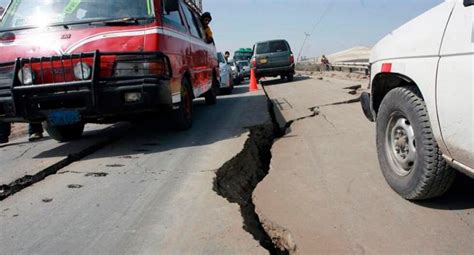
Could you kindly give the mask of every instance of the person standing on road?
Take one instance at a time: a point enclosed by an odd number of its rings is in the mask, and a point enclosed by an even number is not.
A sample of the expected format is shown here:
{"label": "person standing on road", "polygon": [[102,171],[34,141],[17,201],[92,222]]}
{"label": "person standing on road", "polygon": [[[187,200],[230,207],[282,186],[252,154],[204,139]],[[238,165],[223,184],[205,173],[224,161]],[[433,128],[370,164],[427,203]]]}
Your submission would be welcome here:
{"label": "person standing on road", "polygon": [[321,64],[321,70],[328,71],[330,70],[330,63],[328,59],[327,59],[325,55],[322,55],[321,62],[322,66]]}
{"label": "person standing on road", "polygon": [[224,55],[226,61],[227,63],[230,57],[230,52],[228,51],[226,51]]}
{"label": "person standing on road", "polygon": [[[44,131],[41,123],[30,123],[29,126],[29,141],[36,141],[43,138],[43,133]],[[4,122],[0,122],[0,144],[9,142],[9,137],[11,133],[11,124],[9,123]]]}
{"label": "person standing on road", "polygon": [[204,29],[205,35],[205,39],[206,43],[211,44],[215,44],[213,37],[213,33],[209,25],[212,20],[212,17],[210,13],[208,12],[206,12],[201,15],[201,21]]}

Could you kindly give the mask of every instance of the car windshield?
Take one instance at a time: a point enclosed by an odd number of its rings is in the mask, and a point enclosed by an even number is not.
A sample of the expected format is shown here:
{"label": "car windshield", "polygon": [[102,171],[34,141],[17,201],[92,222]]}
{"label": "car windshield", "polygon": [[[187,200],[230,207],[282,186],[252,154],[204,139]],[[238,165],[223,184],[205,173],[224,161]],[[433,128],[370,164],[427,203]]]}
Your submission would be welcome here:
{"label": "car windshield", "polygon": [[277,52],[281,52],[288,51],[288,47],[285,41],[269,41],[271,42],[267,42],[259,43],[257,46],[257,54],[264,54]]}
{"label": "car windshield", "polygon": [[136,0],[132,1],[124,0],[13,0],[8,2],[8,7],[0,24],[0,30],[12,30],[25,27],[46,27],[50,25],[83,22],[98,20],[111,20],[125,18],[143,18],[153,15],[151,0]]}
{"label": "car windshield", "polygon": [[238,65],[241,66],[249,66],[249,63],[245,61],[241,62],[238,62]]}

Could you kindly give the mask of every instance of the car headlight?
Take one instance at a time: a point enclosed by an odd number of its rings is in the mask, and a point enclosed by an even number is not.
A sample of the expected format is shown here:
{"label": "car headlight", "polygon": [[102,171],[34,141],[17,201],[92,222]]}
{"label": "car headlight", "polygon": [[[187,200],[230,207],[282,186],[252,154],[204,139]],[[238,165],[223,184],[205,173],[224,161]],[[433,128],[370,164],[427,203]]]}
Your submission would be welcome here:
{"label": "car headlight", "polygon": [[74,74],[76,79],[81,80],[87,80],[91,78],[92,71],[90,66],[86,63],[82,62],[78,62],[74,67]]}
{"label": "car headlight", "polygon": [[18,73],[18,78],[23,85],[32,85],[34,81],[35,77],[35,75],[32,69],[28,67],[22,67]]}

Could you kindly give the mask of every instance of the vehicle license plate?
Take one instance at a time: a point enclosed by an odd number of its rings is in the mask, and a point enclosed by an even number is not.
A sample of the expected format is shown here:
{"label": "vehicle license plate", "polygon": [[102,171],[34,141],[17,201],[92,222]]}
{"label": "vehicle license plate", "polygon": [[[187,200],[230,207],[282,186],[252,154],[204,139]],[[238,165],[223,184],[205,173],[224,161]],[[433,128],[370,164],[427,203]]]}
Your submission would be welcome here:
{"label": "vehicle license plate", "polygon": [[59,126],[64,125],[69,125],[77,123],[81,121],[81,117],[78,111],[77,111],[71,110],[73,111],[58,111],[52,112],[48,114],[48,121],[50,124]]}

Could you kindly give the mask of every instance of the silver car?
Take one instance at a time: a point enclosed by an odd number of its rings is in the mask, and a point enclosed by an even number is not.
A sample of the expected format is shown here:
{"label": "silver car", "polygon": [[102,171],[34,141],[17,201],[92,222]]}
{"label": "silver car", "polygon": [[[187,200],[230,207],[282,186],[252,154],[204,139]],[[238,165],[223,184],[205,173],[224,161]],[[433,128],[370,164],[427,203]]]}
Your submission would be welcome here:
{"label": "silver car", "polygon": [[224,94],[231,94],[233,90],[233,86],[232,69],[230,65],[226,61],[222,52],[218,52],[217,54],[217,58],[219,63],[220,75],[220,92]]}

